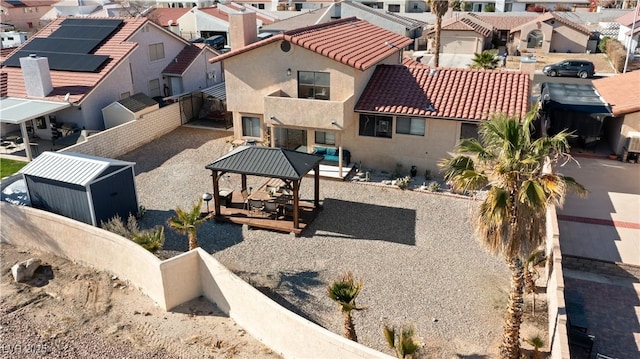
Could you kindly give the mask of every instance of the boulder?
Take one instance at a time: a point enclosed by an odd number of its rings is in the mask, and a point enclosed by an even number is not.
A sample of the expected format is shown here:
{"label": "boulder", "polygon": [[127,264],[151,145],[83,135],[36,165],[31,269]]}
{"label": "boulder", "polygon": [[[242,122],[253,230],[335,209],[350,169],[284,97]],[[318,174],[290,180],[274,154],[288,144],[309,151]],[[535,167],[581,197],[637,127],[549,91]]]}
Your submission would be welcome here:
{"label": "boulder", "polygon": [[41,259],[31,258],[27,260],[16,264],[11,268],[12,274],[16,282],[23,282],[31,279],[34,273],[41,264]]}

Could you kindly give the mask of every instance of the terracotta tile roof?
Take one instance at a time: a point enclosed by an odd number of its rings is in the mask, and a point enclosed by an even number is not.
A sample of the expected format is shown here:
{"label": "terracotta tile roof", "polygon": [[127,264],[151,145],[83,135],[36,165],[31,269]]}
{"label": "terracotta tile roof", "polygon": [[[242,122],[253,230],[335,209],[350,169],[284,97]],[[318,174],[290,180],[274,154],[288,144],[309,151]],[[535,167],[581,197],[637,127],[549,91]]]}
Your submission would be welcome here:
{"label": "terracotta tile roof", "polygon": [[0,51],[0,62],[4,62],[13,51],[17,49],[17,47],[12,47],[8,48],[1,48]]}
{"label": "terracotta tile roof", "polygon": [[[211,62],[217,62],[252,50],[267,44],[284,40],[312,51],[362,71],[374,66],[380,61],[412,43],[413,40],[353,17],[288,31],[210,59]],[[395,46],[388,46],[387,42]]]}
{"label": "terracotta tile roof", "polygon": [[[203,52],[206,45],[202,43],[198,43],[196,44],[192,44],[183,48],[183,49],[176,57],[162,72],[163,74],[178,75],[182,75],[189,67],[198,56]],[[210,49],[211,53],[215,50]]]}
{"label": "terracotta tile roof", "polygon": [[[64,101],[64,94],[70,93],[70,102],[79,102],[88,94],[128,55],[137,47],[137,43],[127,41],[131,36],[145,24],[150,22],[145,18],[122,18],[123,24],[108,40],[98,47],[94,54],[103,55],[108,55],[109,59],[98,73],[50,70],[53,90],[45,99],[51,101]],[[27,98],[22,71],[20,67],[3,67],[3,71],[7,73],[9,78],[8,96],[12,97]],[[58,18],[28,39],[22,46],[26,45],[35,38],[45,38],[59,28],[64,18]]]}
{"label": "terracotta tile roof", "polygon": [[[492,25],[486,23],[476,17],[466,16],[458,16],[445,20],[442,25],[442,30],[452,30],[473,31],[485,37],[491,36],[494,30]],[[431,34],[435,33],[435,27],[432,27],[426,34]]]}
{"label": "terracotta tile roof", "polygon": [[8,2],[3,0],[0,3],[3,7],[11,8],[32,7],[37,7],[50,6],[58,2],[58,0],[32,0],[34,1],[26,0],[20,1],[18,2],[14,1]]}
{"label": "terracotta tile roof", "polygon": [[491,25],[498,30],[511,30],[511,29],[522,25],[530,21],[537,16],[536,14],[515,16],[506,16],[486,15],[482,15],[474,13],[470,13],[469,15],[477,18],[486,23]]}
{"label": "terracotta tile roof", "polygon": [[640,111],[640,91],[637,90],[640,88],[640,71],[634,71],[626,73],[594,80],[592,84],[601,96],[611,107],[613,115],[616,116]]}
{"label": "terracotta tile roof", "polygon": [[225,21],[227,22],[229,21],[228,16],[228,14],[216,6],[212,6],[214,7],[199,8],[198,10],[205,13],[209,15]]}
{"label": "terracotta tile roof", "polygon": [[[634,11],[630,11],[627,13],[617,18],[615,21],[616,22],[624,26],[628,27],[632,27],[634,16]],[[638,11],[638,16],[636,20],[636,26],[638,26],[640,21],[640,8]]]}
{"label": "terracotta tile roof", "polygon": [[538,17],[534,18],[530,21],[514,28],[510,32],[512,33],[520,31],[524,25],[531,23],[540,22],[545,22],[551,20],[558,21],[567,26],[585,34],[590,35],[591,33],[587,28],[581,25],[560,16],[556,16],[553,12],[548,12],[543,14]]}
{"label": "terracotta tile roof", "polygon": [[479,120],[488,119],[491,113],[502,112],[521,117],[525,115],[528,109],[528,102],[530,91],[530,82],[529,75],[523,72],[475,70],[451,68],[431,69],[425,66],[378,65],[365,90],[357,103],[355,110],[359,112],[373,112],[398,115],[408,115],[454,119]]}
{"label": "terracotta tile roof", "polygon": [[396,13],[391,12],[380,9],[375,9],[369,6],[363,4],[359,2],[348,0],[341,1],[343,15],[345,12],[345,6],[351,6],[354,8],[359,10],[387,20],[403,26],[407,29],[424,28],[428,23],[419,20],[408,17],[402,16]]}
{"label": "terracotta tile roof", "polygon": [[171,21],[173,25],[178,25],[178,19],[192,9],[186,8],[155,8],[146,16],[148,19],[161,26],[165,27],[169,26],[169,21]]}
{"label": "terracotta tile roof", "polygon": [[402,61],[402,65],[409,68],[418,67],[429,68],[429,66],[425,64],[419,62],[408,57],[403,57]]}

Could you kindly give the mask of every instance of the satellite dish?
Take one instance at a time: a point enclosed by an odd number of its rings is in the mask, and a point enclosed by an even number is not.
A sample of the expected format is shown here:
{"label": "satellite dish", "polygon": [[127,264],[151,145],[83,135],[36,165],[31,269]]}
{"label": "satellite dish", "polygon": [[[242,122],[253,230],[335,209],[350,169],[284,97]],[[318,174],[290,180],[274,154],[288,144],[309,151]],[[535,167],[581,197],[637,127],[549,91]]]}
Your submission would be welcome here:
{"label": "satellite dish", "polygon": [[66,93],[66,95],[64,97],[65,102],[69,102],[70,97],[70,93]]}

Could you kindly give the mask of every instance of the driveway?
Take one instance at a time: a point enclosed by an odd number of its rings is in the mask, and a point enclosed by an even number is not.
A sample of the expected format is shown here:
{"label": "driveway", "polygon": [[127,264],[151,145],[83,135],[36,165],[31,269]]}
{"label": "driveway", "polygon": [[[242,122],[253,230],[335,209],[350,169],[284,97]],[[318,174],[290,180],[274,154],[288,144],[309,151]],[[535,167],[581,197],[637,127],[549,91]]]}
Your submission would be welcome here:
{"label": "driveway", "polygon": [[[212,254],[225,265],[284,306],[336,333],[342,334],[343,319],[336,305],[326,297],[326,286],[338,276],[349,270],[363,279],[364,286],[357,303],[368,308],[354,313],[356,329],[360,343],[389,354],[381,332],[383,321],[393,324],[412,323],[431,357],[484,356],[493,357],[502,335],[502,322],[509,283],[509,272],[502,260],[491,256],[476,243],[472,234],[470,212],[478,203],[465,199],[321,179],[320,194],[324,211],[300,237],[263,230],[243,230],[241,226],[210,221],[200,227],[198,237],[201,247]],[[183,127],[120,158],[136,162],[136,182],[140,203],[148,209],[142,223],[145,227],[165,224],[176,206],[188,207],[203,194],[212,190],[210,173],[203,167],[229,151],[229,133],[187,128]],[[174,254],[187,250],[187,239],[167,228],[166,249]],[[301,198],[312,198],[313,180],[304,178],[301,188]],[[223,185],[239,190],[239,176],[225,176]],[[249,186],[258,186],[264,179],[248,177]],[[525,323],[524,334],[532,329]]]}

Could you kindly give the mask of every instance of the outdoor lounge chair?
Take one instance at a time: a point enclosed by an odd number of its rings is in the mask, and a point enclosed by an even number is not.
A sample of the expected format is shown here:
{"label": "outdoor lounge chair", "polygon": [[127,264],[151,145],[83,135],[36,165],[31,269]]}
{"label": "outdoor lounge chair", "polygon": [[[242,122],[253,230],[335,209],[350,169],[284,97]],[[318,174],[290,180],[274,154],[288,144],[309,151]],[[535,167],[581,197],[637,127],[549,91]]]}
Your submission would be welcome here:
{"label": "outdoor lounge chair", "polygon": [[262,211],[264,207],[264,204],[262,200],[253,199],[249,199],[249,207],[250,211]]}
{"label": "outdoor lounge chair", "polygon": [[280,211],[280,207],[277,202],[271,201],[266,201],[268,202],[264,202],[264,212],[269,213],[267,214],[273,215],[274,220],[278,218],[278,215]]}

